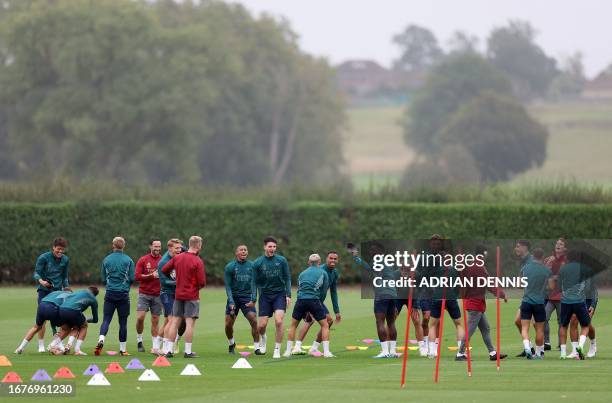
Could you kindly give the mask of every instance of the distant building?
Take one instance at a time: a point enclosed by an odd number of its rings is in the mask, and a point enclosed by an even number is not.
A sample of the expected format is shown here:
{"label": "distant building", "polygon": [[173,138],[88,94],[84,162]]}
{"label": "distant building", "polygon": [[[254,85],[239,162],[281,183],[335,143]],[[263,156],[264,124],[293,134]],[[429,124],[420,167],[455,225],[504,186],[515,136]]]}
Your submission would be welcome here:
{"label": "distant building", "polygon": [[375,61],[371,60],[349,60],[342,63],[336,67],[336,74],[338,86],[341,91],[348,99],[352,103],[358,103],[370,100],[380,100],[390,102],[404,102],[410,94],[420,87],[424,81],[425,73],[406,72],[395,70],[390,70],[382,66]]}
{"label": "distant building", "polygon": [[585,85],[582,92],[582,98],[589,100],[595,100],[612,99],[612,64],[607,69],[600,73],[597,77],[592,80],[588,81]]}

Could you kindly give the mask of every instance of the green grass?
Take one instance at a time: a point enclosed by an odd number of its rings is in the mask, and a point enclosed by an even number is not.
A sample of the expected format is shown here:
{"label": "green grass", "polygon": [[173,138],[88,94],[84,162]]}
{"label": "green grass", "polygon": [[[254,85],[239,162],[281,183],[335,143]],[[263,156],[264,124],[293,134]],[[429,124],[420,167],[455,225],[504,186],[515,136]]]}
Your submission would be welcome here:
{"label": "green grass", "polygon": [[[531,115],[547,127],[550,133],[546,161],[541,167],[532,169],[516,177],[512,182],[517,184],[532,183],[536,181],[543,182],[577,180],[581,182],[596,183],[608,185],[612,183],[612,171],[608,153],[612,146],[612,102],[572,102],[570,103],[547,103],[531,105],[529,109]],[[347,114],[349,122],[345,145],[345,154],[349,163],[349,170],[355,186],[360,189],[370,189],[397,183],[414,157],[414,152],[405,144],[400,123],[405,109],[401,107],[350,108]]]}
{"label": "green grass", "polygon": [[[206,289],[202,292],[201,317],[197,324],[194,348],[203,358],[189,361],[183,358],[173,358],[171,368],[154,368],[162,382],[137,382],[140,371],[108,375],[111,387],[91,387],[85,385],[88,379],[81,374],[91,362],[103,368],[112,361],[119,361],[124,367],[131,358],[138,358],[148,367],[153,361],[152,355],[135,352],[134,307],[129,322],[128,346],[133,357],[53,356],[36,353],[36,343],[29,345],[24,355],[17,356],[12,353],[32,322],[35,311],[35,291],[30,288],[2,288],[0,293],[1,321],[0,354],[7,354],[13,364],[12,368],[0,367],[0,377],[10,370],[18,372],[25,381],[38,369],[43,368],[52,375],[60,366],[68,365],[76,375],[77,398],[68,401],[260,401],[312,401],[320,399],[327,401],[397,401],[514,402],[518,399],[542,402],[563,400],[584,402],[609,401],[612,385],[607,381],[612,374],[612,316],[611,301],[608,296],[600,301],[595,321],[598,333],[598,357],[584,361],[559,361],[557,351],[552,351],[543,362],[512,358],[502,362],[501,372],[496,372],[494,363],[489,361],[479,333],[473,339],[473,378],[466,377],[466,364],[453,361],[453,353],[445,348],[441,363],[440,384],[432,383],[434,361],[410,355],[408,362],[408,383],[405,390],[400,389],[401,360],[370,358],[378,352],[376,346],[364,351],[345,351],[345,345],[363,345],[359,340],[366,338],[376,339],[371,300],[361,300],[358,289],[342,289],[339,296],[344,320],[332,330],[332,349],[337,355],[336,359],[302,358],[272,360],[270,353],[262,357],[249,356],[253,370],[232,370],[231,366],[237,357],[227,355],[227,343],[223,330],[224,292],[220,289]],[[522,344],[512,322],[517,305],[517,300],[502,305],[502,350],[512,356],[521,349]],[[236,337],[238,343],[250,344],[246,322],[241,316],[237,322]],[[195,363],[204,374],[200,377],[183,377],[178,375],[187,362]],[[107,349],[118,350],[116,320],[107,335]],[[98,324],[91,326],[84,350],[91,353],[97,338]],[[445,326],[444,346],[454,345],[451,327]],[[399,321],[398,332],[403,335],[405,310]],[[19,402],[42,401],[38,398],[21,398]],[[493,310],[489,314],[490,321],[495,325],[495,314]],[[272,333],[268,330],[269,350]],[[146,337],[146,346],[150,348],[150,338]],[[310,344],[312,333],[304,343]]]}

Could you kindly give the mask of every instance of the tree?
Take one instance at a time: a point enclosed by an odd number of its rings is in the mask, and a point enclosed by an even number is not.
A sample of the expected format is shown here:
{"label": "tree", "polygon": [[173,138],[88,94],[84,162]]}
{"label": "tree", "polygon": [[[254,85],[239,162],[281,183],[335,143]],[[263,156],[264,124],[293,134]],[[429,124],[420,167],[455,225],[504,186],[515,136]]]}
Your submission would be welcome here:
{"label": "tree", "polygon": [[392,41],[400,48],[401,54],[399,59],[394,62],[394,68],[407,71],[417,71],[426,69],[437,63],[442,58],[443,53],[434,34],[426,28],[416,25],[408,25],[403,32],[394,36]]}
{"label": "tree", "polygon": [[464,148],[472,157],[483,181],[491,182],[506,181],[516,174],[541,165],[544,161],[546,156],[546,147],[548,134],[547,129],[530,117],[524,107],[512,98],[489,92],[485,92],[463,105],[452,117],[437,137],[438,142],[446,146],[458,145]]}
{"label": "tree", "polygon": [[478,53],[478,46],[479,40],[477,36],[466,33],[468,32],[458,30],[454,32],[453,36],[449,39],[448,44],[451,52],[460,53]]}
{"label": "tree", "polygon": [[557,100],[571,98],[575,98],[579,96],[587,80],[584,74],[584,69],[582,59],[582,55],[580,52],[576,52],[563,60],[560,74],[556,76],[550,84],[549,93],[549,97]]}
{"label": "tree", "polygon": [[556,61],[552,58],[547,56],[543,49],[535,43],[536,31],[528,22],[520,21],[510,21],[507,27],[501,27],[493,30],[488,40],[488,56],[494,65],[508,76],[512,82],[515,94],[521,99],[528,100],[538,96],[545,96],[551,82],[557,74]]}
{"label": "tree", "polygon": [[445,126],[452,115],[463,105],[487,90],[502,94],[511,94],[511,88],[510,84],[503,75],[484,59],[476,54],[468,53],[450,55],[432,71],[423,87],[419,90],[414,101],[407,109],[403,125],[406,143],[418,152],[432,154],[438,151],[440,145],[435,139],[439,131]]}

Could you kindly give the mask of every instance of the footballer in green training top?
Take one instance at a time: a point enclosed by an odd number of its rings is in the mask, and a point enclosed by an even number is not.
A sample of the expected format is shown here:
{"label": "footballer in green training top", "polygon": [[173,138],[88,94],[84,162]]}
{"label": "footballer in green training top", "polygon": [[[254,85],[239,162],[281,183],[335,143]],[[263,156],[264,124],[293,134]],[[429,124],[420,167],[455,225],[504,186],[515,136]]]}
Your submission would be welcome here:
{"label": "footballer in green training top", "polygon": [[233,329],[238,311],[240,310],[248,321],[251,327],[251,332],[255,345],[259,342],[260,337],[257,330],[256,309],[251,297],[255,292],[253,280],[253,263],[247,259],[248,255],[248,249],[246,245],[242,244],[237,246],[235,253],[236,258],[231,261],[225,266],[224,273],[224,277],[227,300],[225,312],[225,331],[229,345],[228,349],[229,353],[235,353],[236,344],[234,338]]}
{"label": "footballer in green training top", "polygon": [[259,291],[259,316],[258,331],[260,335],[260,342],[255,345],[255,354],[261,355],[266,353],[266,329],[269,318],[274,316],[276,334],[273,358],[280,358],[280,350],[283,334],[283,323],[286,310],[291,301],[291,275],[289,266],[285,257],[276,254],[277,242],[273,237],[265,237],[264,242],[264,255],[255,260],[253,264],[253,279],[254,283],[251,301],[255,303]]}

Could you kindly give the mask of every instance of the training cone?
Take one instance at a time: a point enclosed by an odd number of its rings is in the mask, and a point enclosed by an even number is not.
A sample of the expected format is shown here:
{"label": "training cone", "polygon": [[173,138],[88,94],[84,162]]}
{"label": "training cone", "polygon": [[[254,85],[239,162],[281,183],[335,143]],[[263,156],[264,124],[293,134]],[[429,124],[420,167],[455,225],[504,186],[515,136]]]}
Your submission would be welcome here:
{"label": "training cone", "polygon": [[242,351],[244,352],[240,352],[240,355],[244,357],[247,357],[252,353],[248,352]]}
{"label": "training cone", "polygon": [[350,345],[352,346],[346,346],[345,348],[348,350],[357,350],[358,348],[358,346],[354,346]]}
{"label": "training cone", "polygon": [[33,376],[31,379],[33,381],[50,381],[52,380],[48,373],[43,369],[39,369]]}
{"label": "training cone", "polygon": [[12,366],[12,364],[8,358],[4,355],[0,355],[0,367],[7,366]]}
{"label": "training cone", "polygon": [[107,355],[112,356],[118,355],[117,354],[117,352],[115,351],[107,351]]}
{"label": "training cone", "polygon": [[255,348],[255,346],[253,345],[249,345],[248,347],[247,345],[248,349],[254,350]]}
{"label": "training cone", "polygon": [[145,369],[144,365],[142,364],[140,360],[136,359],[132,359],[125,368],[129,370],[136,370]]}
{"label": "training cone", "polygon": [[151,369],[146,369],[141,375],[138,379],[140,381],[160,381],[160,379],[156,373]]}
{"label": "training cone", "polygon": [[75,378],[75,376],[72,372],[68,367],[60,367],[56,372],[53,377],[57,379],[62,378]]}
{"label": "training cone", "polygon": [[367,344],[370,344],[375,341],[372,339],[364,339],[361,341]]}
{"label": "training cone", "polygon": [[252,367],[248,361],[245,358],[241,358],[237,360],[232,367],[232,369],[251,369]]}
{"label": "training cone", "polygon": [[19,375],[15,372],[8,372],[4,377],[1,382],[2,383],[20,383],[23,381],[22,380]]}
{"label": "training cone", "polygon": [[202,374],[194,364],[188,364],[182,371],[180,374],[180,375],[189,376],[198,376]]}
{"label": "training cone", "polygon": [[308,353],[312,356],[317,357],[321,357],[323,355],[320,351],[316,350],[315,351]]}
{"label": "training cone", "polygon": [[94,375],[101,372],[98,367],[94,364],[91,364],[83,373],[83,375]]}
{"label": "training cone", "polygon": [[101,373],[99,372],[94,374],[92,378],[87,382],[87,385],[92,386],[109,386],[111,385],[107,378]]}
{"label": "training cone", "polygon": [[164,367],[171,366],[171,364],[164,355],[160,356],[152,363],[153,366]]}
{"label": "training cone", "polygon": [[111,362],[105,370],[105,373],[123,373],[125,372],[118,362]]}
{"label": "training cone", "polygon": [[247,345],[239,344],[237,346],[236,344],[236,349],[242,350],[247,348]]}
{"label": "training cone", "polygon": [[366,350],[369,348],[365,346],[359,346],[358,349],[361,350]]}

